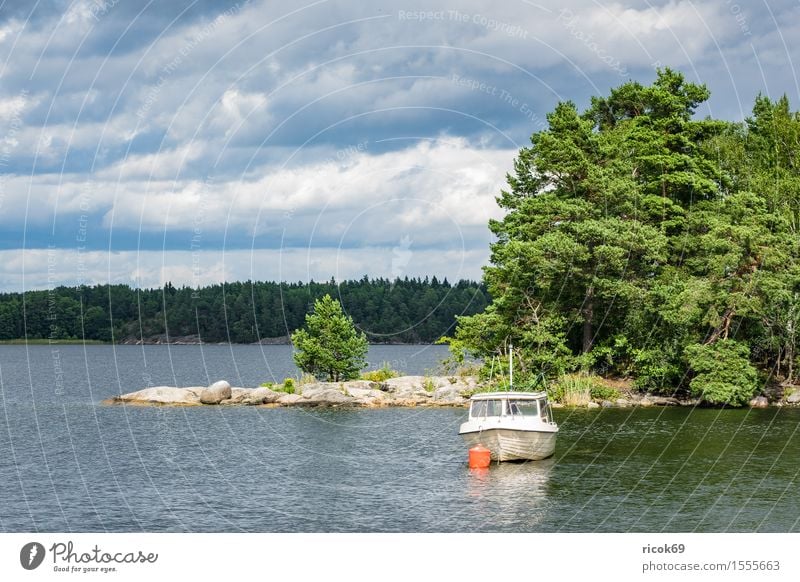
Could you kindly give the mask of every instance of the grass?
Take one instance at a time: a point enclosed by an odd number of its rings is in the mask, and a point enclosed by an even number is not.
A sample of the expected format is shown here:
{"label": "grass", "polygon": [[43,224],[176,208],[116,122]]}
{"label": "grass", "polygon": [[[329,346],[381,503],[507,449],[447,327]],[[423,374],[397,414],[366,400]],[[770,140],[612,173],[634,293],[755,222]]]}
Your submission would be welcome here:
{"label": "grass", "polygon": [[561,376],[548,390],[550,399],[566,406],[585,406],[592,401],[592,390],[597,389],[600,385],[596,377],[583,373],[575,373]]}
{"label": "grass", "polygon": [[426,377],[423,382],[423,389],[427,392],[434,392],[436,388],[435,382],[434,382],[432,378],[428,377]]}

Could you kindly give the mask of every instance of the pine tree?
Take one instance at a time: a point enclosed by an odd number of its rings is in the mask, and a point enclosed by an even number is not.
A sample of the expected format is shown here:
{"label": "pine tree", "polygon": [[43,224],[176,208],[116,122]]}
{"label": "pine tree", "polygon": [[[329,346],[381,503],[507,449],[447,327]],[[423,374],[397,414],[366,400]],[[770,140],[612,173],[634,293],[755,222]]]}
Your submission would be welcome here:
{"label": "pine tree", "polygon": [[312,313],[307,314],[305,320],[305,329],[297,330],[292,336],[292,342],[297,350],[294,356],[295,363],[303,371],[331,381],[355,379],[366,365],[365,357],[368,349],[368,344],[365,334],[356,330],[351,317],[344,313],[339,302],[326,295],[315,301]]}

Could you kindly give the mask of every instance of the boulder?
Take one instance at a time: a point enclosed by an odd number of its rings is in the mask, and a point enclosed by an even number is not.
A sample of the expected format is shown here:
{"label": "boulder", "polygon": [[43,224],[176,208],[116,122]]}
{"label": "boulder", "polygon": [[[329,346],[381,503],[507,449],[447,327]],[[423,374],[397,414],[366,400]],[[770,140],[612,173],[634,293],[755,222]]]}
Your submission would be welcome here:
{"label": "boulder", "polygon": [[354,404],[365,406],[381,406],[392,400],[387,394],[379,389],[371,388],[365,388],[358,386],[350,386],[351,383],[345,383],[345,390],[354,400]]}
{"label": "boulder", "polygon": [[163,386],[147,388],[138,391],[118,396],[108,401],[111,403],[144,404],[183,405],[200,405],[200,392],[204,389],[199,387],[189,388],[182,388]]}
{"label": "boulder", "polygon": [[425,376],[402,376],[400,377],[387,379],[383,384],[382,389],[398,398],[405,398],[419,391],[425,391],[424,386],[425,380]]}
{"label": "boulder", "polygon": [[306,406],[328,406],[354,404],[356,400],[346,392],[343,385],[340,387],[334,383],[334,386],[318,387],[311,390],[304,388],[301,398],[294,402],[295,405]]}
{"label": "boulder", "polygon": [[591,402],[587,403],[587,408],[590,409],[595,409],[600,408],[600,405],[595,402]]}
{"label": "boulder", "polygon": [[603,400],[599,405],[603,408],[613,408],[615,407],[615,403],[608,400]]}
{"label": "boulder", "polygon": [[370,381],[364,380],[351,380],[347,381],[338,383],[328,383],[335,386],[343,386],[347,390],[381,390],[381,384],[377,382]]}
{"label": "boulder", "polygon": [[284,394],[277,392],[265,387],[260,387],[249,391],[249,395],[243,400],[244,404],[251,405],[269,404],[277,402]]}
{"label": "boulder", "polygon": [[231,397],[220,402],[223,405],[257,405],[276,402],[282,394],[264,387],[252,389],[248,388],[241,388],[233,387],[231,390]]}
{"label": "boulder", "polygon": [[381,385],[381,389],[387,392],[404,405],[409,402],[422,403],[431,400],[437,404],[463,404],[467,400],[462,394],[472,392],[477,388],[478,383],[476,377],[466,376],[402,376],[384,381]]}
{"label": "boulder", "polygon": [[800,389],[795,389],[788,395],[790,396],[786,397],[786,402],[792,404],[796,404],[800,403]]}
{"label": "boulder", "polygon": [[230,398],[221,401],[220,404],[226,405],[230,405],[243,404],[252,391],[251,389],[242,388],[238,387],[231,387],[231,394]]}
{"label": "boulder", "polygon": [[230,384],[226,381],[222,380],[214,383],[201,391],[200,394],[200,400],[201,404],[214,405],[218,404],[224,400],[231,398],[232,393]]}
{"label": "boulder", "polygon": [[618,398],[614,401],[615,407],[626,408],[630,406],[631,406],[631,402],[628,400],[624,398]]}
{"label": "boulder", "polygon": [[767,408],[769,405],[768,399],[763,396],[757,396],[749,401],[748,405],[752,408]]}
{"label": "boulder", "polygon": [[298,394],[282,394],[276,401],[278,405],[286,406],[290,406],[295,404],[302,399],[302,396]]}
{"label": "boulder", "polygon": [[436,390],[432,396],[433,401],[438,404],[448,405],[464,403],[467,399],[462,394],[467,390],[465,386],[454,384],[452,385],[444,386],[436,389]]}
{"label": "boulder", "polygon": [[473,392],[477,387],[477,380],[473,377],[461,377],[455,376],[453,377],[444,377],[442,382],[437,382],[438,386],[433,393],[433,400],[438,404],[446,405],[463,404],[470,399],[464,396]]}

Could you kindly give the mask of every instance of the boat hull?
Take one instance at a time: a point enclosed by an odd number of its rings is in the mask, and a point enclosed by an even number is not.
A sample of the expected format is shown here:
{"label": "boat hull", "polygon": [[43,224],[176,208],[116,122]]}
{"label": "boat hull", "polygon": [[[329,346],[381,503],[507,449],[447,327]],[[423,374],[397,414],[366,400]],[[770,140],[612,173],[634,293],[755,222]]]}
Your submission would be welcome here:
{"label": "boat hull", "polygon": [[556,442],[556,432],[542,431],[526,431],[515,429],[497,428],[473,432],[460,433],[466,444],[470,447],[480,444],[490,449],[492,460],[497,461],[532,460],[539,460],[547,458],[553,455]]}

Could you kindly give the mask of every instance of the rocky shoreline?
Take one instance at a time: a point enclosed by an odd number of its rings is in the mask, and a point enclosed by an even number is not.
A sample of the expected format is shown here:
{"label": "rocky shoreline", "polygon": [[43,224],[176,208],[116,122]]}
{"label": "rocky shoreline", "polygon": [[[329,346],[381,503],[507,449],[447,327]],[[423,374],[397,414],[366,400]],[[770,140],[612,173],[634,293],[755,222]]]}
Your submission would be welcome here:
{"label": "rocky shoreline", "polygon": [[[167,386],[151,387],[103,400],[103,404],[119,405],[174,406],[201,406],[205,405],[286,407],[290,406],[311,407],[403,407],[436,406],[462,407],[468,404],[470,395],[480,388],[477,378],[469,376],[403,376],[378,382],[363,380],[309,383],[298,387],[296,394],[265,387],[252,388],[232,387],[224,380],[205,387],[173,387]],[[585,403],[581,408],[621,408],[663,406],[698,406],[702,403],[697,399],[680,399],[673,397],[626,392],[614,400],[593,401]],[[748,405],[752,408],[765,408],[771,406],[800,406],[800,391],[795,391],[774,402],[763,396],[754,397]],[[564,408],[562,404],[553,401],[552,408]]]}
{"label": "rocky shoreline", "polygon": [[253,388],[231,387],[227,381],[219,381],[207,387],[171,387],[167,386],[151,387],[105,400],[102,404],[159,405],[184,406],[217,405],[264,406],[311,406],[365,407],[412,406],[466,406],[470,396],[478,387],[477,379],[473,377],[421,376],[404,376],[379,382],[360,380],[341,382],[319,382],[306,384],[298,388],[296,393],[288,393],[265,387]]}

